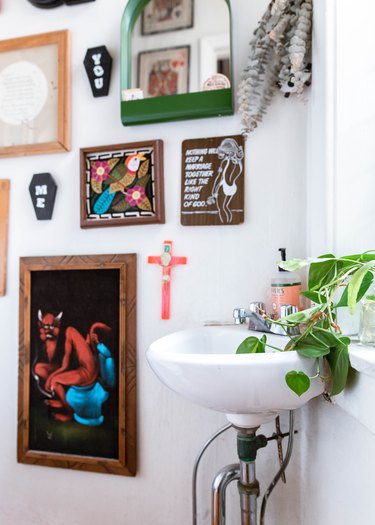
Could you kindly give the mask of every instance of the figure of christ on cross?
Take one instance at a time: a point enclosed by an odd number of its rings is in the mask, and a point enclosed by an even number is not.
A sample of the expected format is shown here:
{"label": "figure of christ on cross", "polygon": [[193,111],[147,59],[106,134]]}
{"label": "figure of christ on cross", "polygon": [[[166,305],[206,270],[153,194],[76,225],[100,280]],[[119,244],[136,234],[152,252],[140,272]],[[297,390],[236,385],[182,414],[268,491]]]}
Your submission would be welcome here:
{"label": "figure of christ on cross", "polygon": [[148,263],[162,265],[162,308],[161,317],[164,321],[170,318],[170,290],[171,272],[172,266],[180,264],[187,264],[187,258],[174,256],[172,254],[172,241],[164,241],[163,246],[163,252],[161,256],[148,256]]}

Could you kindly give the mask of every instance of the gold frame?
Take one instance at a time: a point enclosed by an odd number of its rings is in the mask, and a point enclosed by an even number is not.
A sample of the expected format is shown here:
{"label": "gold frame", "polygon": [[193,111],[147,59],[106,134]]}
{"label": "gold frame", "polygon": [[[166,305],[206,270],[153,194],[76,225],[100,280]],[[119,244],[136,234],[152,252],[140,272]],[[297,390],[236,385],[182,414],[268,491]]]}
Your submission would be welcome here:
{"label": "gold frame", "polygon": [[52,137],[51,141],[41,142],[23,143],[9,146],[1,145],[1,138],[0,141],[0,157],[6,157],[63,152],[70,150],[70,37],[68,29],[59,31],[16,38],[0,41],[0,63],[2,53],[27,50],[31,48],[35,48],[35,54],[40,47],[54,44],[58,45],[57,56],[57,88],[58,92],[57,97],[57,127],[54,131],[57,138]]}

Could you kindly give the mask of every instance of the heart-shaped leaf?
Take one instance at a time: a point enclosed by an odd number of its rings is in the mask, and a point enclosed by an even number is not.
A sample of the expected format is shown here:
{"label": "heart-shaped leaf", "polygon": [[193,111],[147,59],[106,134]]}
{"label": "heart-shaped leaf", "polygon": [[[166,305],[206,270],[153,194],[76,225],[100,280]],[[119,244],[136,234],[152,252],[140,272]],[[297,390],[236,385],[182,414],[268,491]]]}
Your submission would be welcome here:
{"label": "heart-shaped leaf", "polygon": [[349,358],[348,345],[350,342],[349,338],[342,337],[339,344],[335,347],[331,349],[330,354],[326,358],[329,364],[331,371],[332,381],[332,385],[330,394],[335,395],[339,394],[345,387],[347,380],[348,373],[349,369]]}
{"label": "heart-shaped leaf", "polygon": [[260,340],[256,336],[251,336],[245,339],[239,346],[236,351],[236,354],[262,353],[266,352],[265,351],[266,337],[264,334]]}
{"label": "heart-shaped leaf", "polygon": [[373,266],[373,262],[368,262],[363,266],[358,269],[353,275],[348,285],[348,305],[350,313],[354,314],[357,301],[357,298],[364,280],[369,271]]}
{"label": "heart-shaped leaf", "polygon": [[[369,271],[370,272],[367,272],[363,279],[361,284],[357,295],[356,302],[358,303],[360,300],[365,294],[369,288],[372,283],[374,278],[373,273]],[[348,306],[348,288],[346,285],[343,293],[339,301],[335,306],[336,308],[339,307],[344,307]]]}
{"label": "heart-shaped leaf", "polygon": [[304,372],[300,371],[290,371],[285,375],[285,380],[289,388],[296,393],[299,397],[309,389],[310,385],[310,380],[308,376]]}

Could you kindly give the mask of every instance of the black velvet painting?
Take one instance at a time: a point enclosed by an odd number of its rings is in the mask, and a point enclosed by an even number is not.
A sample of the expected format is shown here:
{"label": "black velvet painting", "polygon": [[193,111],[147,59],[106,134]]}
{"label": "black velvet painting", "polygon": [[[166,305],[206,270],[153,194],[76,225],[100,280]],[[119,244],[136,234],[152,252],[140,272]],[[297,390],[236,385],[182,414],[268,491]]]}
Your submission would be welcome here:
{"label": "black velvet painting", "polygon": [[69,269],[31,271],[30,349],[29,450],[111,459],[119,456],[119,374],[119,318],[120,306],[119,269]]}

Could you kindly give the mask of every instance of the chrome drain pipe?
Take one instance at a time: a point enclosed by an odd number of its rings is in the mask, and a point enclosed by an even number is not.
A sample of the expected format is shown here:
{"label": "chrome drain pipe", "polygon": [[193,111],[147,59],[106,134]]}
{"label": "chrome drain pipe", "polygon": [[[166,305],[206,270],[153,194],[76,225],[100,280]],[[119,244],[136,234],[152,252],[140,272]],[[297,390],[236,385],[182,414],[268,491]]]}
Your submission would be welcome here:
{"label": "chrome drain pipe", "polygon": [[[193,516],[192,525],[197,525],[197,496],[196,491],[198,466],[203,455],[210,444],[221,434],[233,426],[237,432],[237,451],[239,459],[239,463],[227,465],[219,471],[214,480],[212,486],[211,508],[212,516],[211,525],[225,525],[226,519],[226,489],[231,482],[237,480],[240,498],[241,518],[241,525],[257,525],[257,499],[259,495],[259,483],[256,477],[255,461],[258,450],[267,445],[268,441],[277,440],[280,463],[280,468],[265,493],[262,502],[260,513],[260,525],[264,525],[266,506],[271,493],[279,480],[282,479],[292,454],[293,444],[294,426],[294,416],[293,411],[289,411],[289,430],[286,434],[281,432],[279,419],[276,420],[276,432],[270,438],[263,435],[256,435],[257,428],[244,428],[236,427],[231,424],[224,426],[211,436],[201,449],[195,461],[193,472],[192,494],[193,508]],[[282,439],[287,436],[289,438],[285,457],[283,458],[281,446]]]}
{"label": "chrome drain pipe", "polygon": [[194,463],[192,479],[192,525],[197,525],[197,477],[199,464],[204,453],[210,444],[218,437],[233,426],[229,423],[220,429],[211,436],[202,447],[198,454]]}
{"label": "chrome drain pipe", "polygon": [[212,486],[212,525],[225,525],[225,501],[226,489],[230,482],[240,479],[240,468],[239,464],[230,464],[221,469],[214,479]]}
{"label": "chrome drain pipe", "polygon": [[241,525],[257,525],[257,499],[259,495],[259,484],[255,474],[255,461],[249,462],[240,461],[240,479],[238,485],[238,489],[240,496],[241,520]]}

